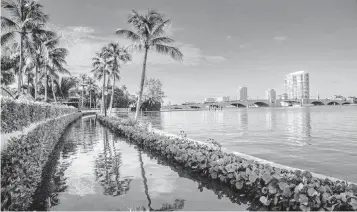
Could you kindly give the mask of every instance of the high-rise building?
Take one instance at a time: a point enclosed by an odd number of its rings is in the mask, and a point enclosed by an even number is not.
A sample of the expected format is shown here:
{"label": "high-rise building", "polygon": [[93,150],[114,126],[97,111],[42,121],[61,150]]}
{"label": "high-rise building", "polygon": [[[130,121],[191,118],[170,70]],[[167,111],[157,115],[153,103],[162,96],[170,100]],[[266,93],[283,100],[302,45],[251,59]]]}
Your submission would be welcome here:
{"label": "high-rise building", "polygon": [[266,99],[271,100],[275,100],[276,98],[276,91],[273,89],[268,89],[266,92]]}
{"label": "high-rise building", "polygon": [[248,97],[247,92],[247,87],[240,87],[238,93],[238,100],[247,100]]}
{"label": "high-rise building", "polygon": [[297,72],[291,73],[285,76],[285,80],[284,85],[285,93],[287,93],[289,99],[309,99],[310,95],[309,86],[309,75],[307,72],[303,71],[299,71]]}

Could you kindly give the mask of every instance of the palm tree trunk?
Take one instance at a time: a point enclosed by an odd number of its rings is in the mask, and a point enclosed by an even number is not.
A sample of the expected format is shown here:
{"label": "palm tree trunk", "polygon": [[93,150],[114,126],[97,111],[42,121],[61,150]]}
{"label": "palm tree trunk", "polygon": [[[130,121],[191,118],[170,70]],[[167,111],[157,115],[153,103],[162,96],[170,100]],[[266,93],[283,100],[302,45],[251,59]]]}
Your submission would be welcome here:
{"label": "palm tree trunk", "polygon": [[38,81],[38,68],[36,65],[35,76],[35,100],[37,100],[37,95],[38,95],[37,91]]}
{"label": "palm tree trunk", "polygon": [[90,110],[92,108],[91,105],[91,88],[90,86],[89,93],[89,102]]}
{"label": "palm tree trunk", "polygon": [[145,171],[142,158],[141,150],[139,150],[139,158],[141,170],[141,174],[143,179],[144,186],[146,197],[147,197],[149,210],[151,211],[153,210],[151,206],[151,199],[149,194],[148,189],[147,179],[145,175]]}
{"label": "palm tree trunk", "polygon": [[104,115],[106,113],[105,108],[105,94],[104,96],[105,92],[105,70],[104,72],[103,77],[103,81],[102,96],[102,106],[101,111],[102,115],[104,111]]}
{"label": "palm tree trunk", "polygon": [[82,86],[82,90],[81,95],[82,95],[81,99],[82,99],[81,107],[83,107],[83,96],[84,90],[84,86]]}
{"label": "palm tree trunk", "polygon": [[135,118],[134,118],[136,121],[139,115],[141,105],[141,101],[143,92],[145,76],[146,68],[147,56],[148,52],[148,48],[146,46],[145,51],[143,65],[143,67],[141,79],[140,86],[140,90],[137,103],[136,110]]}
{"label": "palm tree trunk", "polygon": [[52,77],[51,76],[51,81],[52,87],[53,97],[56,104],[56,98],[54,85],[54,81]]}
{"label": "palm tree trunk", "polygon": [[21,77],[22,65],[23,49],[22,45],[23,43],[22,39],[22,35],[20,32],[20,46],[19,44],[20,52],[20,59],[19,63],[18,78],[18,86],[17,91],[19,96],[20,95],[21,89],[21,79],[22,81]]}
{"label": "palm tree trunk", "polygon": [[112,109],[113,105],[114,93],[115,79],[116,78],[114,72],[113,73],[113,77],[112,92],[111,99],[109,109],[109,114],[111,114]]}
{"label": "palm tree trunk", "polygon": [[48,92],[48,78],[47,69],[45,66],[45,84],[44,82],[45,90],[45,100],[43,101],[47,102]]}

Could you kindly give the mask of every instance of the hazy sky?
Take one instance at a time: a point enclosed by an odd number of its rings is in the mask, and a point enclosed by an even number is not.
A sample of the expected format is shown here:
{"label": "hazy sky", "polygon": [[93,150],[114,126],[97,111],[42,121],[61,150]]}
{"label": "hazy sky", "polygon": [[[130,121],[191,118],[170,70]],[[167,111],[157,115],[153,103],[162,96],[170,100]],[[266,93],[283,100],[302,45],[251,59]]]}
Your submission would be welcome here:
{"label": "hazy sky", "polygon": [[[127,40],[118,37],[114,33],[116,29],[129,27],[126,21],[131,9],[142,11],[151,8],[161,11],[172,20],[172,25],[167,34],[176,40],[176,44],[184,54],[184,63],[174,62],[167,56],[150,53],[148,57],[147,76],[158,78],[163,82],[167,98],[165,102],[178,103],[185,101],[202,101],[205,97],[228,96],[235,99],[239,87],[243,85],[248,86],[248,96],[252,98],[264,98],[265,92],[268,88],[275,88],[278,94],[283,92],[284,75],[299,70],[307,70],[310,74],[310,92],[313,97],[318,90],[322,98],[338,94],[357,97],[357,0],[336,1],[322,0],[307,1],[275,0],[258,1],[216,0],[173,1],[169,0],[107,0],[103,1],[91,0],[40,0],[46,12],[51,15],[50,26],[60,31],[70,51],[68,65],[73,74],[90,73],[91,67],[91,59],[99,48],[110,41],[118,41],[123,44],[130,44]],[[133,62],[124,66],[120,73],[122,77],[118,85],[126,84],[131,93],[138,92],[143,55],[135,53]]]}

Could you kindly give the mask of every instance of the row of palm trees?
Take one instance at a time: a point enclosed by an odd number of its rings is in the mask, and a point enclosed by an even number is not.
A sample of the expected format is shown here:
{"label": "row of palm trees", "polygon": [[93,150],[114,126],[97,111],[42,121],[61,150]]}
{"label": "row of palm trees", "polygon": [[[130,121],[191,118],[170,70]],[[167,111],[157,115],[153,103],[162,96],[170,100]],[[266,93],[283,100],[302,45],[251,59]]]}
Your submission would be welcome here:
{"label": "row of palm trees", "polygon": [[[102,106],[105,106],[105,97],[106,77],[107,73],[112,78],[113,82],[112,90],[114,87],[121,62],[125,63],[132,58],[129,52],[137,51],[140,52],[144,52],[143,67],[140,82],[140,89],[137,101],[135,119],[138,118],[142,102],[143,91],[146,74],[146,66],[148,58],[148,54],[151,49],[158,53],[171,56],[175,60],[182,61],[183,55],[178,48],[167,45],[174,43],[173,39],[164,36],[166,27],[171,23],[170,19],[165,19],[164,15],[154,10],[149,9],[145,14],[140,14],[134,10],[131,13],[128,18],[128,22],[133,26],[133,30],[121,29],[116,30],[116,34],[130,40],[134,43],[127,47],[120,47],[118,43],[111,43],[107,46],[102,48],[100,52],[96,53],[96,57],[93,58],[93,66],[96,77],[103,80],[102,91]],[[112,94],[111,103],[112,106],[113,95]],[[111,105],[108,112],[111,113]],[[101,107],[104,111],[105,114],[105,107]]]}
{"label": "row of palm trees", "polygon": [[[1,37],[2,53],[5,53],[4,58],[2,55],[2,61],[11,58],[13,63],[9,65],[14,71],[17,76],[17,95],[21,95],[25,86],[23,80],[25,74],[27,77],[27,90],[29,90],[30,82],[34,82],[35,99],[38,98],[39,83],[40,79],[44,78],[45,95],[44,100],[48,101],[48,83],[54,88],[54,82],[59,79],[59,73],[65,73],[69,74],[68,70],[64,68],[66,61],[65,59],[68,54],[68,50],[64,48],[59,47],[60,37],[54,32],[46,28],[46,24],[50,17],[42,11],[43,6],[36,1],[28,0],[3,0],[1,5],[9,15],[9,17],[1,16],[1,27],[2,33]],[[52,89],[54,99],[56,102],[55,91],[56,90]]]}
{"label": "row of palm trees", "polygon": [[[112,89],[111,93],[112,93],[110,102],[109,107],[109,114],[111,114],[113,103],[114,95],[114,91],[116,79],[119,79],[120,70],[121,64],[126,62],[131,61],[132,57],[127,48],[120,46],[119,43],[114,43],[112,42],[102,48],[100,52],[96,53],[96,55],[93,59],[93,64],[94,69],[92,71],[94,75],[98,80],[102,80],[102,105],[101,109],[106,115],[105,98],[105,93],[109,91],[105,90],[109,88],[110,79],[112,79]],[[107,74],[109,76],[106,78]]]}
{"label": "row of palm trees", "polygon": [[[43,85],[45,89],[45,95],[44,100],[48,101],[48,83],[52,88],[52,96],[56,102],[56,90],[54,85],[59,78],[60,73],[70,73],[65,67],[66,63],[65,59],[68,54],[67,49],[59,47],[60,37],[54,32],[47,29],[46,26],[49,16],[42,11],[42,5],[36,1],[30,0],[5,0],[1,2],[1,6],[9,13],[9,17],[1,16],[1,25],[2,33],[1,37],[2,53],[6,52],[2,58],[2,68],[3,66],[3,60],[7,68],[11,67],[17,76],[18,85],[16,94],[20,95],[23,90],[24,85],[23,78],[27,75],[27,89],[29,90],[30,84],[34,84],[34,94],[36,100],[38,97],[39,86],[41,79],[44,79]],[[158,53],[171,56],[175,60],[182,61],[183,55],[178,48],[169,45],[175,42],[171,38],[164,36],[166,27],[171,23],[170,19],[166,19],[164,15],[154,10],[149,9],[146,13],[140,14],[133,10],[128,19],[128,23],[132,25],[132,30],[124,29],[115,30],[117,35],[128,39],[132,41],[132,45],[125,47],[120,46],[119,43],[111,43],[104,47],[97,53],[93,59],[93,70],[95,78],[102,80],[102,110],[106,111],[104,102],[110,79],[112,80],[112,92],[109,113],[111,113],[113,102],[114,90],[116,79],[119,79],[119,70],[122,64],[132,59],[131,52],[136,51],[144,53],[142,72],[140,82],[140,89],[137,101],[135,119],[137,119],[141,108],[144,85],[146,73],[146,66],[148,58],[148,53],[152,50]],[[10,66],[4,61],[11,61]]]}

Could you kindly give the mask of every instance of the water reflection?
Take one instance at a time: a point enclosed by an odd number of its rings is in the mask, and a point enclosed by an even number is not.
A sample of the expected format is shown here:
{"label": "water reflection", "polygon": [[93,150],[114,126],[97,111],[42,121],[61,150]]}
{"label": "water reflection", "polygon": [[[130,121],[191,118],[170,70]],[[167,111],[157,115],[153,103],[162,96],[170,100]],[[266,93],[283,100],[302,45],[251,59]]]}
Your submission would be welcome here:
{"label": "water reflection", "polygon": [[246,135],[248,132],[248,114],[247,109],[239,109],[237,113],[237,117],[239,129],[242,133],[242,135]]}
{"label": "water reflection", "polygon": [[120,180],[120,171],[119,169],[122,163],[121,158],[121,154],[120,150],[116,150],[114,140],[113,138],[111,143],[108,138],[108,134],[107,129],[102,128],[103,130],[102,135],[103,133],[103,146],[104,144],[103,153],[99,154],[95,161],[95,173],[96,179],[104,189],[103,192],[104,195],[116,196],[125,194],[129,190],[130,186],[130,182],[133,180],[128,177]]}
{"label": "water reflection", "polygon": [[[157,159],[148,158],[149,152],[136,148],[115,135],[112,131],[105,128],[99,123],[95,123],[93,119],[84,117],[71,125],[65,132],[53,153],[51,158],[46,166],[42,176],[42,182],[34,196],[34,202],[30,210],[59,210],[63,211],[70,210],[128,210],[130,207],[121,207],[129,204],[134,205],[136,209],[163,211],[179,210],[183,209],[188,210],[218,210],[222,209],[229,210],[245,210],[247,206],[240,206],[231,202],[227,196],[219,199],[209,190],[201,192],[197,188],[197,182],[180,177],[182,172],[176,171],[167,165],[159,165]],[[163,190],[161,185],[165,185]]]}
{"label": "water reflection", "polygon": [[296,109],[300,111],[296,111],[292,110],[287,113],[286,129],[288,132],[289,138],[288,136],[288,141],[293,144],[300,146],[311,145],[311,121],[310,110],[308,109]]}

